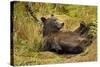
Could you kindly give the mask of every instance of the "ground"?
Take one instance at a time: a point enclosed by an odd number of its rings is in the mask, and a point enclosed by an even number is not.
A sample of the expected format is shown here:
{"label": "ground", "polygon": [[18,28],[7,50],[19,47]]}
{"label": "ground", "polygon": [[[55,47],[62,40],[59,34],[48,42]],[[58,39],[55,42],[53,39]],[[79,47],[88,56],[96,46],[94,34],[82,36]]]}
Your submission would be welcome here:
{"label": "ground", "polygon": [[62,55],[47,51],[43,52],[39,52],[31,50],[29,51],[28,52],[27,48],[23,50],[23,48],[28,47],[24,45],[20,47],[19,45],[19,48],[22,48],[18,50],[18,45],[17,47],[14,52],[15,52],[14,57],[15,60],[14,61],[15,65],[34,65],[39,64],[37,65],[44,64],[48,64],[63,63],[69,63],[76,62],[74,63],[79,62],[88,62],[93,61],[93,62],[97,60],[97,56],[96,58],[97,55],[96,44],[93,43],[92,45],[88,47],[88,49],[84,52],[80,54],[74,54],[76,55],[70,54],[62,54]]}

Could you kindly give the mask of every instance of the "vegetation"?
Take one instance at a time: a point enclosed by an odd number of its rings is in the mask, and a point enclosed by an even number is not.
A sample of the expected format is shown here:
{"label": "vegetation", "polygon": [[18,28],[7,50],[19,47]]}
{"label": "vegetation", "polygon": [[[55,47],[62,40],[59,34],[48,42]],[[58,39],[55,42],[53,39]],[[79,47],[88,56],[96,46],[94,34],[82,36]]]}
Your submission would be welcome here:
{"label": "vegetation", "polygon": [[[22,65],[39,64],[43,64],[60,63],[71,62],[88,61],[92,61],[96,60],[96,39],[97,25],[96,13],[97,9],[96,6],[91,6],[73,5],[59,4],[41,3],[22,2],[21,2],[14,2],[14,6],[13,13],[14,13],[12,17],[13,19],[13,44],[10,45],[13,45],[13,49],[14,51],[13,55],[14,59],[14,65]],[[49,17],[52,13],[58,18],[58,20],[65,23],[64,28],[61,30],[72,30],[76,29],[79,25],[79,23],[81,20],[85,21],[87,25],[90,25],[91,27],[91,31],[90,34],[94,36],[95,38],[93,39],[95,39],[91,46],[83,53],[76,55],[67,55],[69,54],[63,55],[59,55],[48,51],[44,52],[39,51],[39,49],[41,49],[42,44],[43,40],[42,33],[42,25],[40,19],[40,17],[45,16],[45,17]],[[94,24],[92,27],[91,24],[93,25]],[[93,22],[93,24],[92,23]]]}

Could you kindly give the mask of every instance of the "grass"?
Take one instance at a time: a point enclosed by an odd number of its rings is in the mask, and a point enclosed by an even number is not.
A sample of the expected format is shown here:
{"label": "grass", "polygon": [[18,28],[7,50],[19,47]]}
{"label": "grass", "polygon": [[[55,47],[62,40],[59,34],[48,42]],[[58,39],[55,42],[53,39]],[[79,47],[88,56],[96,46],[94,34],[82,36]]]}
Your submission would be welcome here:
{"label": "grass", "polygon": [[[38,50],[41,48],[43,40],[42,33],[42,25],[39,23],[38,23],[34,20],[33,19],[25,10],[25,3],[21,2],[16,2],[18,3],[14,4],[14,8],[13,25],[13,35],[14,33],[13,38],[14,43],[10,45],[14,45],[13,49],[14,51],[14,65],[27,65],[48,64],[62,63],[77,62],[91,61],[95,61],[97,60],[96,55],[97,57],[97,51],[96,42],[92,43],[92,45],[88,47],[88,49],[84,52],[80,54],[74,55],[66,54],[60,55],[52,52],[46,51],[42,52]],[[74,6],[69,6],[68,11],[70,11],[69,13],[65,14],[59,14],[59,10],[58,12],[54,11],[55,16],[59,19],[60,22],[64,22],[65,24],[62,30],[63,31],[68,30],[66,31],[73,30],[79,26],[79,22],[82,20],[86,21],[90,23],[91,20],[93,23],[95,19],[96,21],[96,14],[95,12],[96,10],[93,6],[93,9],[91,5],[91,7],[84,7],[84,9],[82,11],[82,16],[78,13],[79,11],[78,12],[73,10],[74,11],[71,11]],[[46,16],[43,12],[43,15],[42,12],[37,12],[36,15],[38,19],[42,16],[45,16],[49,17],[51,15],[49,14],[46,14]],[[43,10],[45,9],[45,8],[43,9],[42,6],[38,8]],[[88,15],[84,16],[86,15],[83,13],[87,13]],[[49,10],[48,11],[48,13],[50,12],[51,13]],[[37,7],[37,3],[36,6],[34,7]],[[80,7],[82,6],[77,6]],[[49,9],[48,7],[47,10],[48,9]],[[51,11],[53,11],[52,9]],[[76,17],[75,15],[76,13]]]}
{"label": "grass", "polygon": [[81,62],[96,61],[97,60],[96,56],[97,56],[96,44],[94,42],[92,45],[88,47],[88,49],[84,52],[80,54],[75,55],[67,54],[60,55],[52,52],[47,51],[43,52],[37,51],[33,51],[31,47],[30,49],[27,44],[26,46],[25,44],[21,46],[22,45],[17,45],[16,43],[16,48],[14,48],[14,65],[34,65],[32,64],[36,65],[39,64],[37,65],[43,64],[47,64],[62,63],[67,63],[71,62],[69,63],[76,62]]}

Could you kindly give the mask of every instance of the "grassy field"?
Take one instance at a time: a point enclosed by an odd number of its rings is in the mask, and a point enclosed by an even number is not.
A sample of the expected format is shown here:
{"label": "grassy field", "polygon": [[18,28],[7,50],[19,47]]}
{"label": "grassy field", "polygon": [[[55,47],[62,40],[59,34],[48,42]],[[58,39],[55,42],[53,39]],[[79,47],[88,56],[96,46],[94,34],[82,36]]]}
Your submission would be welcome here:
{"label": "grassy field", "polygon": [[[13,45],[13,50],[14,50],[13,54],[14,60],[14,65],[28,65],[47,64],[64,63],[75,62],[79,62],[96,61],[97,59],[97,54],[96,39],[92,44],[92,45],[87,48],[86,51],[80,54],[73,55],[69,54],[65,54],[61,55],[51,52],[48,51],[42,52],[38,50],[41,48],[43,40],[42,33],[42,26],[40,22],[36,22],[32,16],[26,11],[25,4],[27,3],[20,2],[16,2],[14,5],[14,11],[13,9],[14,14],[12,18],[13,18],[13,44],[10,45]],[[96,22],[96,7],[92,6],[91,7],[87,6],[69,5],[56,5],[53,10],[53,6],[55,5],[49,4],[47,4],[35,3],[32,7],[36,10],[35,15],[39,21],[41,16],[49,17],[51,15],[52,11],[56,17],[57,17],[59,21],[64,22],[65,24],[62,30],[62,31],[69,30],[73,30],[78,27],[81,20],[84,20],[86,23],[87,24],[91,22]],[[62,6],[64,9],[63,11],[59,10]]]}

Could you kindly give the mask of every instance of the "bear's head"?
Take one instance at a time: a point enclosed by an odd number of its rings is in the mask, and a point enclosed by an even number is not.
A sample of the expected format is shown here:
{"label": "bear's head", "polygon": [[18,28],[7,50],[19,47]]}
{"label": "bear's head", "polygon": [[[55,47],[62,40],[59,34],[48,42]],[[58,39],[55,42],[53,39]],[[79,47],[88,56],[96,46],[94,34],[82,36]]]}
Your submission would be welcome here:
{"label": "bear's head", "polygon": [[55,32],[59,32],[60,30],[64,25],[64,23],[61,23],[56,20],[55,20],[51,18],[49,18],[41,17],[41,20],[43,24],[43,36],[45,36],[49,34],[50,33]]}

